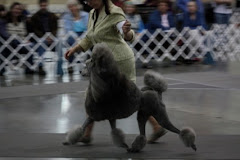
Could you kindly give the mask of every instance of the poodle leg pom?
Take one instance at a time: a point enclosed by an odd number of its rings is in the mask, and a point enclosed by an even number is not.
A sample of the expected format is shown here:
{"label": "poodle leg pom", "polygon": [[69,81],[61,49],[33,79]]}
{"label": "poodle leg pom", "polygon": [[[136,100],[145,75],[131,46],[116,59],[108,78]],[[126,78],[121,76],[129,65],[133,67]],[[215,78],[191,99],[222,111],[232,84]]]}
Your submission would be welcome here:
{"label": "poodle leg pom", "polygon": [[182,129],[179,135],[181,140],[182,140],[186,147],[190,147],[194,150],[197,151],[197,148],[195,144],[196,133],[195,132],[192,128],[188,127],[186,127]]}
{"label": "poodle leg pom", "polygon": [[139,135],[139,137],[138,135],[132,144],[132,148],[128,149],[128,152],[133,152],[133,153],[141,151],[145,146],[147,142],[147,140],[145,136],[143,135]]}
{"label": "poodle leg pom", "polygon": [[67,133],[66,140],[64,143],[63,141],[63,145],[71,145],[76,144],[81,137],[83,137],[84,133],[82,127],[78,127],[80,126],[77,127],[72,129]]}
{"label": "poodle leg pom", "polygon": [[111,133],[114,145],[116,145],[116,146],[128,149],[128,145],[125,143],[125,139],[124,134],[120,129],[114,128],[116,129],[113,129]]}

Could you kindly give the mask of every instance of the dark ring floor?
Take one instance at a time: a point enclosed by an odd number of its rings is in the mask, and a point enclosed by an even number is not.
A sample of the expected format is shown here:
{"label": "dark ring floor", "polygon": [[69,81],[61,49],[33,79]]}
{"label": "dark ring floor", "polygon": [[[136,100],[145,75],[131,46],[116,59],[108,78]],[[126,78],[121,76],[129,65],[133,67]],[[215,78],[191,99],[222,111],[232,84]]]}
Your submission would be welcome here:
{"label": "dark ring floor", "polygon": [[[159,67],[154,69],[164,74],[169,84],[169,88],[163,97],[170,118],[175,125],[180,128],[184,126],[191,126],[197,131],[197,139],[198,151],[196,152],[184,147],[176,135],[169,133],[157,142],[159,143],[147,146],[141,153],[135,154],[128,154],[123,150],[113,146],[109,137],[110,129],[108,122],[100,122],[95,125],[94,132],[94,141],[92,146],[83,146],[81,145],[68,147],[60,145],[64,137],[64,133],[74,126],[82,123],[86,117],[84,107],[83,108],[85,90],[88,83],[87,79],[82,79],[79,75],[56,77],[49,75],[45,77],[31,76],[25,76],[21,74],[7,75],[0,78],[0,160],[24,160],[28,159],[41,160],[64,160],[107,159],[217,159],[240,159],[240,115],[240,66],[237,62],[213,67],[199,66],[178,66],[166,68]],[[138,131],[136,119],[136,113],[130,117],[126,119],[118,121],[118,127],[122,129],[126,134],[128,145],[132,142]],[[143,86],[143,69],[138,69],[137,86]],[[149,124],[147,126],[147,133],[151,134],[151,128]]]}

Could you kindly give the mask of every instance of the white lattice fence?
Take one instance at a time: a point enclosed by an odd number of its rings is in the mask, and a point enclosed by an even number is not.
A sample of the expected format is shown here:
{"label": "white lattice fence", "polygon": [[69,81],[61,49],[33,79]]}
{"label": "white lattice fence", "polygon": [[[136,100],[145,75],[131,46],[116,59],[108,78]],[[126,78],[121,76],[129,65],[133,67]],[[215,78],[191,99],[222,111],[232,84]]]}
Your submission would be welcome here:
{"label": "white lattice fence", "polygon": [[175,28],[167,32],[163,32],[162,30],[156,30],[155,33],[151,34],[146,30],[144,32],[136,41],[131,44],[131,46],[136,54],[136,59],[139,59],[143,62],[149,62],[152,58],[158,61],[162,61],[166,58],[174,61],[181,57],[185,59],[190,59],[194,57],[203,58],[208,53],[212,55],[215,60],[240,60],[240,50],[239,46],[240,42],[240,29],[233,25],[225,26],[227,25],[214,25],[211,31],[206,31],[201,28],[197,28],[196,30],[192,30],[188,28],[184,28],[180,33]]}
{"label": "white lattice fence", "polygon": [[[181,57],[184,59],[190,59],[195,57],[204,58],[207,53],[211,55],[215,60],[232,60],[230,61],[240,60],[240,29],[235,26],[237,25],[221,26],[214,25],[211,31],[206,31],[201,28],[194,30],[190,30],[189,28],[185,28],[180,32],[175,29],[169,30],[167,33],[161,30],[157,30],[152,34],[145,30],[130,46],[134,51],[136,59],[146,63],[153,59],[160,62],[167,58],[174,61]],[[44,64],[49,61],[56,62],[61,64],[66,63],[63,56],[63,52],[68,48],[76,44],[84,35],[79,37],[73,33],[69,33],[63,36],[56,38],[48,32],[43,38],[39,38],[33,34],[30,34],[24,39],[14,35],[5,41],[0,36],[0,62],[1,60],[0,69],[1,71],[5,66],[9,66],[14,69],[18,69],[25,65],[32,69],[36,69],[40,63]],[[76,54],[74,60],[70,65],[75,65],[80,64],[85,65],[85,58],[87,54],[92,54],[88,50],[86,53]],[[54,42],[50,45],[46,45],[46,39],[51,38]],[[32,57],[34,63],[29,63],[28,59]],[[44,53],[40,56],[39,49],[43,49]],[[18,45],[14,47],[13,42],[17,42]],[[24,53],[20,52],[24,49]]]}

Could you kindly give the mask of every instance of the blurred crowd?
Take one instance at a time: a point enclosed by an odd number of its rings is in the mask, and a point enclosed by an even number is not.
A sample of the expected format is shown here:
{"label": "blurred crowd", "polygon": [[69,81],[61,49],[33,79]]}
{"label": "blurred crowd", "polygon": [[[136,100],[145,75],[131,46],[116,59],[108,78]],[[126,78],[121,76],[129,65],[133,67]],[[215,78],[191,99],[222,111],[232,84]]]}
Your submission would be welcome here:
{"label": "blurred crowd", "polygon": [[[114,4],[122,8],[126,15],[127,20],[131,22],[131,27],[137,34],[141,34],[142,31],[146,29],[152,34],[156,29],[160,29],[166,32],[172,28],[176,28],[180,30],[184,27],[188,27],[192,29],[195,29],[200,26],[207,30],[210,29],[213,23],[222,24],[229,24],[229,20],[235,7],[238,8],[240,5],[239,0],[215,0],[203,3],[201,0],[178,0],[174,1],[168,0],[112,0]],[[7,40],[12,35],[17,35],[23,39],[30,33],[33,33],[40,38],[49,32],[53,34],[51,35],[57,36],[59,25],[58,23],[60,19],[64,23],[63,28],[65,33],[72,31],[76,33],[79,36],[87,30],[88,16],[88,12],[92,9],[82,0],[67,0],[66,5],[69,11],[59,16],[49,11],[49,0],[38,0],[39,9],[36,13],[32,14],[27,10],[27,6],[18,2],[15,2],[8,8],[0,4],[0,36],[3,40]],[[2,51],[1,52],[2,56],[7,57],[11,54],[10,48],[15,49],[22,43],[18,38],[12,40],[11,45]],[[36,72],[41,75],[46,75],[41,63],[40,63],[37,71],[33,70],[27,64],[25,71],[26,74],[32,74]],[[51,46],[53,40],[49,35],[43,43],[47,46]],[[35,39],[29,39],[29,41],[24,44],[32,47],[37,44]],[[44,47],[38,46],[36,51],[41,56],[45,51]],[[24,46],[19,50],[20,54],[25,54],[29,51]],[[26,60],[31,66],[33,63],[33,56],[29,56]],[[67,42],[71,45],[75,43],[75,39],[70,37]],[[74,57],[71,57],[69,61],[73,61]],[[3,74],[4,70],[1,70],[1,75]],[[12,57],[13,59],[18,57]],[[0,61],[2,63],[1,58]]]}

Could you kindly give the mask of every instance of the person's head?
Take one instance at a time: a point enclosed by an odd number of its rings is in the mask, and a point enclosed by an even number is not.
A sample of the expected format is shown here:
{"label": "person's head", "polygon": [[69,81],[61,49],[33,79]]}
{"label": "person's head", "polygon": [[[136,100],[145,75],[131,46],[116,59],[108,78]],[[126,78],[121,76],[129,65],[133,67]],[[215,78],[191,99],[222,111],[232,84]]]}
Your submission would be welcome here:
{"label": "person's head", "polygon": [[81,8],[81,6],[77,0],[68,0],[67,2],[67,6],[69,10],[73,13],[79,12],[79,11]]}
{"label": "person's head", "polygon": [[6,11],[4,5],[0,5],[0,18],[5,17],[6,13]]}
{"label": "person's head", "polygon": [[104,5],[106,8],[106,5],[109,10],[109,7],[108,0],[85,0],[85,3],[89,5],[91,7],[97,10],[101,9]]}
{"label": "person's head", "polygon": [[187,4],[187,9],[189,13],[196,13],[197,11],[197,5],[195,1],[189,1]]}
{"label": "person's head", "polygon": [[47,11],[48,7],[48,0],[39,0],[39,3],[40,11],[45,12]]}
{"label": "person's head", "polygon": [[109,7],[110,3],[109,5],[109,0],[84,0],[84,3],[88,5],[92,8],[96,10],[98,10],[102,9],[103,6],[105,6],[105,12],[108,16],[110,13],[110,8]]}
{"label": "person's head", "polygon": [[13,4],[11,5],[9,10],[12,17],[20,17],[22,14],[22,5],[20,3],[16,2],[13,2],[15,3],[11,3]]}
{"label": "person's head", "polygon": [[169,1],[167,0],[159,0],[158,3],[158,7],[157,7],[160,13],[161,12],[163,14],[168,12],[169,8]]}
{"label": "person's head", "polygon": [[128,1],[124,2],[124,10],[126,14],[134,14],[136,11],[136,7],[131,1]]}

